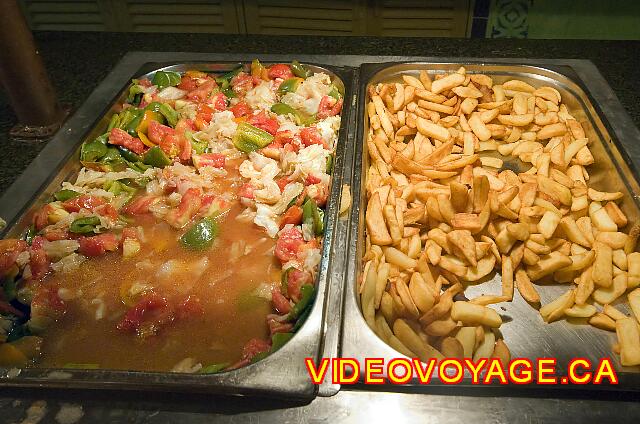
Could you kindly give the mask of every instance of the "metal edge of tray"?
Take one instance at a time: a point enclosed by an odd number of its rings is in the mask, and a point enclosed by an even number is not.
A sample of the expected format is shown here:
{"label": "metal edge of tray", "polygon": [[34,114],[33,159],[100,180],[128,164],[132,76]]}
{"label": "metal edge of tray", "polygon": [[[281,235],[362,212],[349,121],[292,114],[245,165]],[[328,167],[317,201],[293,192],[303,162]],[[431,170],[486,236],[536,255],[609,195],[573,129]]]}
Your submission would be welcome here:
{"label": "metal edge of tray", "polygon": [[[632,182],[627,181],[618,164],[614,164],[626,188],[632,196],[633,202],[638,208],[637,188],[638,184],[638,147],[632,143],[638,132],[611,90],[592,64],[586,61],[538,61],[528,59],[526,64],[519,60],[507,59],[461,58],[411,58],[391,62],[363,64],[360,69],[356,132],[356,162],[354,166],[353,187],[354,191],[349,244],[349,251],[355,253],[350,256],[345,285],[345,305],[341,349],[341,355],[358,359],[368,356],[390,358],[403,356],[385,343],[368,327],[362,315],[355,290],[361,264],[362,241],[359,237],[364,224],[362,217],[364,186],[363,162],[366,151],[364,144],[366,87],[371,79],[384,69],[410,64],[436,70],[452,70],[461,65],[509,65],[522,68],[539,69],[560,75],[573,82],[587,98],[577,100],[592,107],[586,113],[590,120],[596,120],[594,129],[610,159],[613,150],[631,173]],[[550,390],[560,389],[564,392],[628,391],[637,392],[640,381],[640,373],[618,371],[619,385],[555,386]],[[451,393],[478,394],[477,387],[472,385],[468,374],[459,385],[451,388]],[[428,391],[427,386],[421,386],[415,379],[399,390]],[[368,390],[362,384],[363,376],[363,371],[354,389]],[[511,390],[515,385],[496,385],[491,388]],[[442,384],[433,380],[429,385],[442,388]],[[606,112],[609,107],[617,114],[612,117]],[[362,346],[371,347],[373,351],[362,352]],[[586,77],[591,85],[583,84]],[[616,125],[610,124],[613,117]],[[595,93],[590,90],[595,85]],[[545,391],[550,388],[543,386]],[[383,387],[398,387],[387,385]]]}
{"label": "metal edge of tray", "polygon": [[[237,370],[216,374],[202,375],[114,370],[81,370],[44,368],[6,369],[0,377],[0,387],[100,388],[167,391],[176,389],[232,395],[262,395],[298,399],[312,399],[317,390],[308,377],[304,365],[304,357],[318,357],[321,348],[337,352],[337,346],[333,347],[325,343],[324,336],[327,330],[336,328],[335,320],[329,327],[324,320],[335,316],[327,301],[330,287],[339,283],[343,273],[332,264],[333,259],[343,264],[345,236],[339,236],[341,224],[337,223],[345,157],[350,137],[350,120],[353,114],[351,101],[343,107],[343,117],[348,117],[341,126],[336,147],[331,190],[325,220],[326,230],[319,269],[316,300],[311,312],[304,324],[289,343],[265,359]],[[9,189],[0,200],[0,215],[6,216],[9,224],[3,234],[15,234],[32,206],[47,195],[47,188],[58,185],[61,178],[67,178],[69,174],[59,177],[67,165],[73,162],[81,143],[105,123],[104,114],[118,102],[131,79],[161,69],[174,69],[183,65],[219,70],[226,65],[249,62],[257,56],[266,63],[297,59],[338,78],[345,88],[345,99],[353,98],[355,70],[324,63],[318,64],[302,56],[226,55],[222,58],[198,55],[196,59],[187,54],[175,59],[169,54],[162,54],[162,58],[149,58],[147,54],[130,53],[119,63]],[[332,339],[336,344],[339,337],[334,334]],[[333,291],[333,298],[342,293]]]}

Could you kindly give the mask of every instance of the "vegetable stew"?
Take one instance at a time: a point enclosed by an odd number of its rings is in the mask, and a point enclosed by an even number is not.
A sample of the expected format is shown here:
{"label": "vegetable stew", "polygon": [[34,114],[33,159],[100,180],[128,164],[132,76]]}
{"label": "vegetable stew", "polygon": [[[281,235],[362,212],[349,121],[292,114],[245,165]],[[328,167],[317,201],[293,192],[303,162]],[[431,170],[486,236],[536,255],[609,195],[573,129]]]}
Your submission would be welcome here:
{"label": "vegetable stew", "polygon": [[240,66],[223,75],[194,70],[185,72],[157,71],[151,79],[133,79],[124,102],[112,116],[104,134],[83,143],[79,153],[82,168],[74,180],[67,181],[35,214],[22,239],[0,239],[0,366],[68,367],[211,373],[238,368],[261,359],[285,344],[303,323],[313,303],[324,228],[324,210],[329,194],[334,147],[337,142],[343,94],[327,74],[312,72],[299,62],[266,66],[256,60],[249,66]]}

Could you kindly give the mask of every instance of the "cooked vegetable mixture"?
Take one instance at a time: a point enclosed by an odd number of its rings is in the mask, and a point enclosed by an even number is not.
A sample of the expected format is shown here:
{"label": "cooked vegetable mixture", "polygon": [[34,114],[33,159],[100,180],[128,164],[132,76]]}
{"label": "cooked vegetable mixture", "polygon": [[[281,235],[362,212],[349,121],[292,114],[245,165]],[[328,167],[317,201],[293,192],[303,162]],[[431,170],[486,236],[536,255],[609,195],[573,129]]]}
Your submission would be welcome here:
{"label": "cooked vegetable mixture", "polygon": [[312,307],[324,228],[324,208],[328,198],[334,147],[338,136],[343,94],[326,73],[314,73],[298,62],[266,66],[256,60],[248,67],[239,66],[224,75],[195,71],[156,71],[151,79],[134,79],[118,112],[113,115],[104,134],[83,144],[79,158],[83,166],[74,181],[67,181],[34,216],[22,239],[0,239],[0,366],[28,366],[123,369],[212,373],[238,368],[267,356],[292,338]]}

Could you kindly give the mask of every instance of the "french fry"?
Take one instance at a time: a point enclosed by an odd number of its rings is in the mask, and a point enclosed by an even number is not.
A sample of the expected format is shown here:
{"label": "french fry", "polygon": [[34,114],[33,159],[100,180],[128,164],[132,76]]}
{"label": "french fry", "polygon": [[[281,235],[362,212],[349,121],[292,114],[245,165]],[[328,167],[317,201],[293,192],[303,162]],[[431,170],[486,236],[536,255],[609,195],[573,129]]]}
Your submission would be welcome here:
{"label": "french fry", "polygon": [[381,203],[379,193],[375,193],[369,200],[367,208],[366,221],[368,233],[371,238],[373,243],[380,245],[390,245],[393,241],[386,226]]}
{"label": "french fry", "polygon": [[616,321],[620,319],[624,319],[628,316],[621,312],[616,308],[611,305],[607,304],[605,304],[603,308],[603,313],[610,317],[611,318]]}
{"label": "french fry", "polygon": [[459,340],[453,337],[447,337],[442,340],[441,347],[441,351],[444,357],[449,358],[457,358],[462,360],[465,356],[464,355],[464,350],[463,346]]}
{"label": "french fry", "polygon": [[492,358],[498,358],[503,366],[510,363],[511,358],[511,354],[509,349],[503,339],[500,339],[496,341],[492,355],[491,354]]}
{"label": "french fry", "polygon": [[414,331],[403,319],[398,319],[394,322],[393,329],[394,335],[413,352],[415,352],[422,362],[427,362],[430,358],[440,359],[444,358],[442,354],[433,347],[428,344],[417,334]]}
{"label": "french fry", "polygon": [[531,280],[536,281],[554,272],[571,264],[572,262],[569,257],[558,252],[552,252],[544,257],[536,264],[527,268],[527,274]]}
{"label": "french fry", "polygon": [[566,292],[562,295],[553,301],[547,304],[540,308],[540,313],[545,321],[545,322],[549,323],[554,321],[560,318],[564,315],[565,310],[569,308],[574,304],[575,298],[575,290],[571,289]]}
{"label": "french fry", "polygon": [[640,322],[640,289],[636,289],[634,290],[628,294],[628,301],[636,321]]}
{"label": "french fry", "polygon": [[526,272],[522,269],[518,269],[515,274],[516,286],[518,290],[524,299],[531,304],[540,304],[540,297]]}
{"label": "french fry", "polygon": [[464,258],[467,262],[473,266],[477,265],[475,242],[470,230],[453,230],[447,234],[447,239],[449,244],[452,248],[453,253]]}
{"label": "french fry", "polygon": [[456,73],[452,73],[445,77],[432,82],[431,87],[431,93],[438,94],[447,90],[449,90],[462,84],[465,80],[465,76]]}
{"label": "french fry", "polygon": [[597,313],[588,320],[589,324],[597,328],[608,331],[616,331],[616,322],[608,316],[602,313]]}
{"label": "french fry", "polygon": [[611,287],[613,280],[613,260],[612,255],[613,255],[611,247],[601,242],[596,241],[594,245],[595,254],[595,258],[593,266],[592,275],[593,280],[596,285],[602,287]]}
{"label": "french fry", "polygon": [[542,217],[538,224],[538,231],[547,239],[551,238],[555,232],[557,227],[561,220],[561,217],[555,213],[551,211],[546,211]]}
{"label": "french fry", "polygon": [[615,322],[615,326],[616,332],[620,346],[620,354],[621,364],[624,366],[640,365],[640,332],[638,328],[638,323],[632,318],[624,318]]}
{"label": "french fry", "polygon": [[475,349],[476,333],[476,327],[461,327],[458,331],[455,337],[459,341],[463,348],[463,353],[465,358],[472,358]]}
{"label": "french fry", "polygon": [[462,301],[458,301],[453,304],[451,312],[451,318],[456,321],[460,321],[465,325],[483,325],[494,328],[500,327],[502,320],[495,310],[483,306]]}
{"label": "french fry", "polygon": [[593,299],[597,302],[601,304],[608,304],[614,302],[618,298],[624,294],[627,289],[627,277],[625,274],[621,274],[613,278],[611,286],[605,287],[600,287],[595,290],[592,294]]}
{"label": "french fry", "polygon": [[589,318],[597,313],[597,309],[593,305],[587,304],[581,305],[574,305],[569,308],[564,310],[564,314],[569,317],[576,318]]}
{"label": "french fry", "polygon": [[495,347],[495,336],[493,332],[489,331],[484,331],[484,338],[480,344],[477,348],[473,356],[473,362],[477,361],[482,358],[486,358],[489,359],[492,355],[494,351]]}
{"label": "french fry", "polygon": [[630,289],[634,289],[640,285],[640,252],[634,252],[627,255],[628,267],[627,265],[628,275],[628,286]]}

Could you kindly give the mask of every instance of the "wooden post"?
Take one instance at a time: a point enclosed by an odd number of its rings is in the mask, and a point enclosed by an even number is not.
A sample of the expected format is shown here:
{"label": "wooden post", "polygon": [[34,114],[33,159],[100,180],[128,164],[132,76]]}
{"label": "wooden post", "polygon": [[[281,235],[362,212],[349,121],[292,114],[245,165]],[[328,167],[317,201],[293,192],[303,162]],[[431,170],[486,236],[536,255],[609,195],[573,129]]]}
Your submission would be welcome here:
{"label": "wooden post", "polygon": [[8,95],[11,104],[18,118],[18,123],[11,131],[11,135],[21,139],[46,139],[53,135],[60,126],[65,116],[57,101],[52,85],[47,75],[41,58],[36,48],[32,33],[29,29],[16,0],[3,0],[0,16],[0,81]]}

